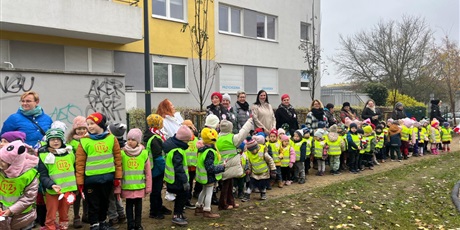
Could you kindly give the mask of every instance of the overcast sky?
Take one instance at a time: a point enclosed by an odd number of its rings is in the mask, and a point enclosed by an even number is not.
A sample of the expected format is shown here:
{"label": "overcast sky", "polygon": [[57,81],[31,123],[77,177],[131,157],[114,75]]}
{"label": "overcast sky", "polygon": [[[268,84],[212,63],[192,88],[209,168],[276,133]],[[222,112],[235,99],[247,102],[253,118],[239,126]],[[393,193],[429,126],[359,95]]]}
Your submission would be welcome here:
{"label": "overcast sky", "polygon": [[323,59],[326,63],[327,73],[322,76],[321,84],[323,86],[346,81],[339,76],[335,67],[330,58],[337,54],[337,50],[340,48],[339,39],[340,34],[346,37],[354,34],[363,30],[369,30],[381,20],[400,20],[403,15],[416,16],[424,17],[427,23],[435,33],[435,39],[439,42],[441,38],[447,34],[453,40],[460,41],[460,12],[460,0],[321,0],[321,17],[322,21],[321,32],[321,44],[323,51]]}

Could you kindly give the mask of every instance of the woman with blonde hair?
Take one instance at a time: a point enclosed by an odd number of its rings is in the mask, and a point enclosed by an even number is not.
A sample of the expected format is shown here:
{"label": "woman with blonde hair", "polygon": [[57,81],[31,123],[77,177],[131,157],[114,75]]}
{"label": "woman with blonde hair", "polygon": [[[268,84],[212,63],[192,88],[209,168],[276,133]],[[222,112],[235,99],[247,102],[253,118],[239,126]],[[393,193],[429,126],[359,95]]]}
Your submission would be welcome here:
{"label": "woman with blonde hair", "polygon": [[163,123],[163,127],[164,125],[162,132],[166,135],[166,139],[170,137],[175,136],[174,135],[182,124],[184,120],[181,116],[179,112],[176,112],[175,108],[171,101],[167,100],[169,99],[164,99],[164,100],[160,102],[157,108],[157,114],[164,118]]}
{"label": "woman with blonde hair", "polygon": [[325,123],[325,127],[328,127],[327,120],[327,118],[324,112],[324,107],[321,101],[317,99],[313,100],[310,107],[310,111],[307,115],[305,123],[306,123],[306,127],[307,127],[314,133],[318,127],[319,122],[323,122]]}

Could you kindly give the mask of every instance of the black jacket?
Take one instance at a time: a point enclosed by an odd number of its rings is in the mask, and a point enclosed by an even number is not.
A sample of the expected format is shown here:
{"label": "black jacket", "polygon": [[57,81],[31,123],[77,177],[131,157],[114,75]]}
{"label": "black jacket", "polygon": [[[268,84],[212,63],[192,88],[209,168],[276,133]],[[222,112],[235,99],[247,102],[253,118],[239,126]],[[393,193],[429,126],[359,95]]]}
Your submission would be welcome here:
{"label": "black jacket", "polygon": [[177,139],[174,134],[174,136],[166,140],[163,144],[163,151],[167,154],[173,154],[172,162],[174,167],[175,176],[175,180],[173,184],[166,183],[168,191],[174,193],[174,191],[184,191],[184,184],[188,184],[188,178],[183,166],[183,155],[178,151],[169,152],[176,148],[180,148],[184,150],[188,149],[188,144]]}
{"label": "black jacket", "polygon": [[430,121],[434,119],[432,118],[436,118],[439,122],[441,125],[444,121],[445,123],[445,119],[442,117],[440,109],[438,103],[439,105],[439,100],[432,100],[431,103],[432,103],[431,108],[430,117]]}
{"label": "black jacket", "polygon": [[295,109],[292,107],[289,108],[289,113],[290,111],[291,115],[287,112],[285,108],[281,107],[284,105],[279,105],[279,106],[275,113],[276,123],[276,129],[277,129],[281,128],[283,124],[288,124],[290,129],[285,131],[287,132],[288,130],[290,134],[293,135],[293,134],[299,127],[298,123],[297,116]]}
{"label": "black jacket", "polygon": [[220,121],[224,119],[229,120],[228,115],[228,111],[220,104],[217,106],[213,105],[215,104],[210,104],[212,105],[207,106],[207,115],[213,114],[217,116],[218,117]]}
{"label": "black jacket", "polygon": [[[374,125],[377,126],[382,118],[383,117],[379,109],[377,108],[375,108],[375,112],[370,109],[371,108],[365,107],[361,115],[363,120],[367,119],[369,118]],[[378,115],[378,119],[377,120],[373,120],[372,117],[376,115]]]}

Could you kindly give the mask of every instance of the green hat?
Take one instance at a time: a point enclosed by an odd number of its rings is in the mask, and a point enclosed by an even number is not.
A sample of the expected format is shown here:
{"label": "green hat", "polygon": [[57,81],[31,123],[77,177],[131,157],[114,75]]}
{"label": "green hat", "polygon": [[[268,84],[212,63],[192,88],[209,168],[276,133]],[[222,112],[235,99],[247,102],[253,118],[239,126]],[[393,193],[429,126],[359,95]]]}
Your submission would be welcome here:
{"label": "green hat", "polygon": [[49,129],[46,133],[46,138],[47,142],[52,138],[60,138],[63,144],[64,143],[65,143],[64,131],[60,129],[56,128],[51,128],[53,129]]}

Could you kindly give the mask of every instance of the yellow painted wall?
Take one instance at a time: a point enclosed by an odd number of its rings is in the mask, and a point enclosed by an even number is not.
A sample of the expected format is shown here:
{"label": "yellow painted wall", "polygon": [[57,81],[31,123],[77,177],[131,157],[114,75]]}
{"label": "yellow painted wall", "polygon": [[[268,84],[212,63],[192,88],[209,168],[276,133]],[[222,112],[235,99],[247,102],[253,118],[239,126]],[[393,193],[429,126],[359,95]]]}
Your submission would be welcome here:
{"label": "yellow painted wall", "polygon": [[[188,28],[186,32],[180,32],[184,23],[150,17],[149,29],[150,33],[150,54],[180,57],[192,57],[191,51],[190,32]],[[144,49],[144,45],[143,40],[123,45],[110,43],[60,37],[34,34],[5,31],[0,30],[0,39],[44,43],[71,46],[79,46],[102,49],[122,51],[143,53]],[[214,57],[215,38],[214,17],[214,3],[209,3],[208,16],[209,35],[210,57]],[[189,24],[194,24],[194,4],[195,0],[188,0],[187,4],[188,10],[187,15]],[[141,0],[137,5],[142,8],[143,4]],[[149,11],[151,16],[151,2]]]}

